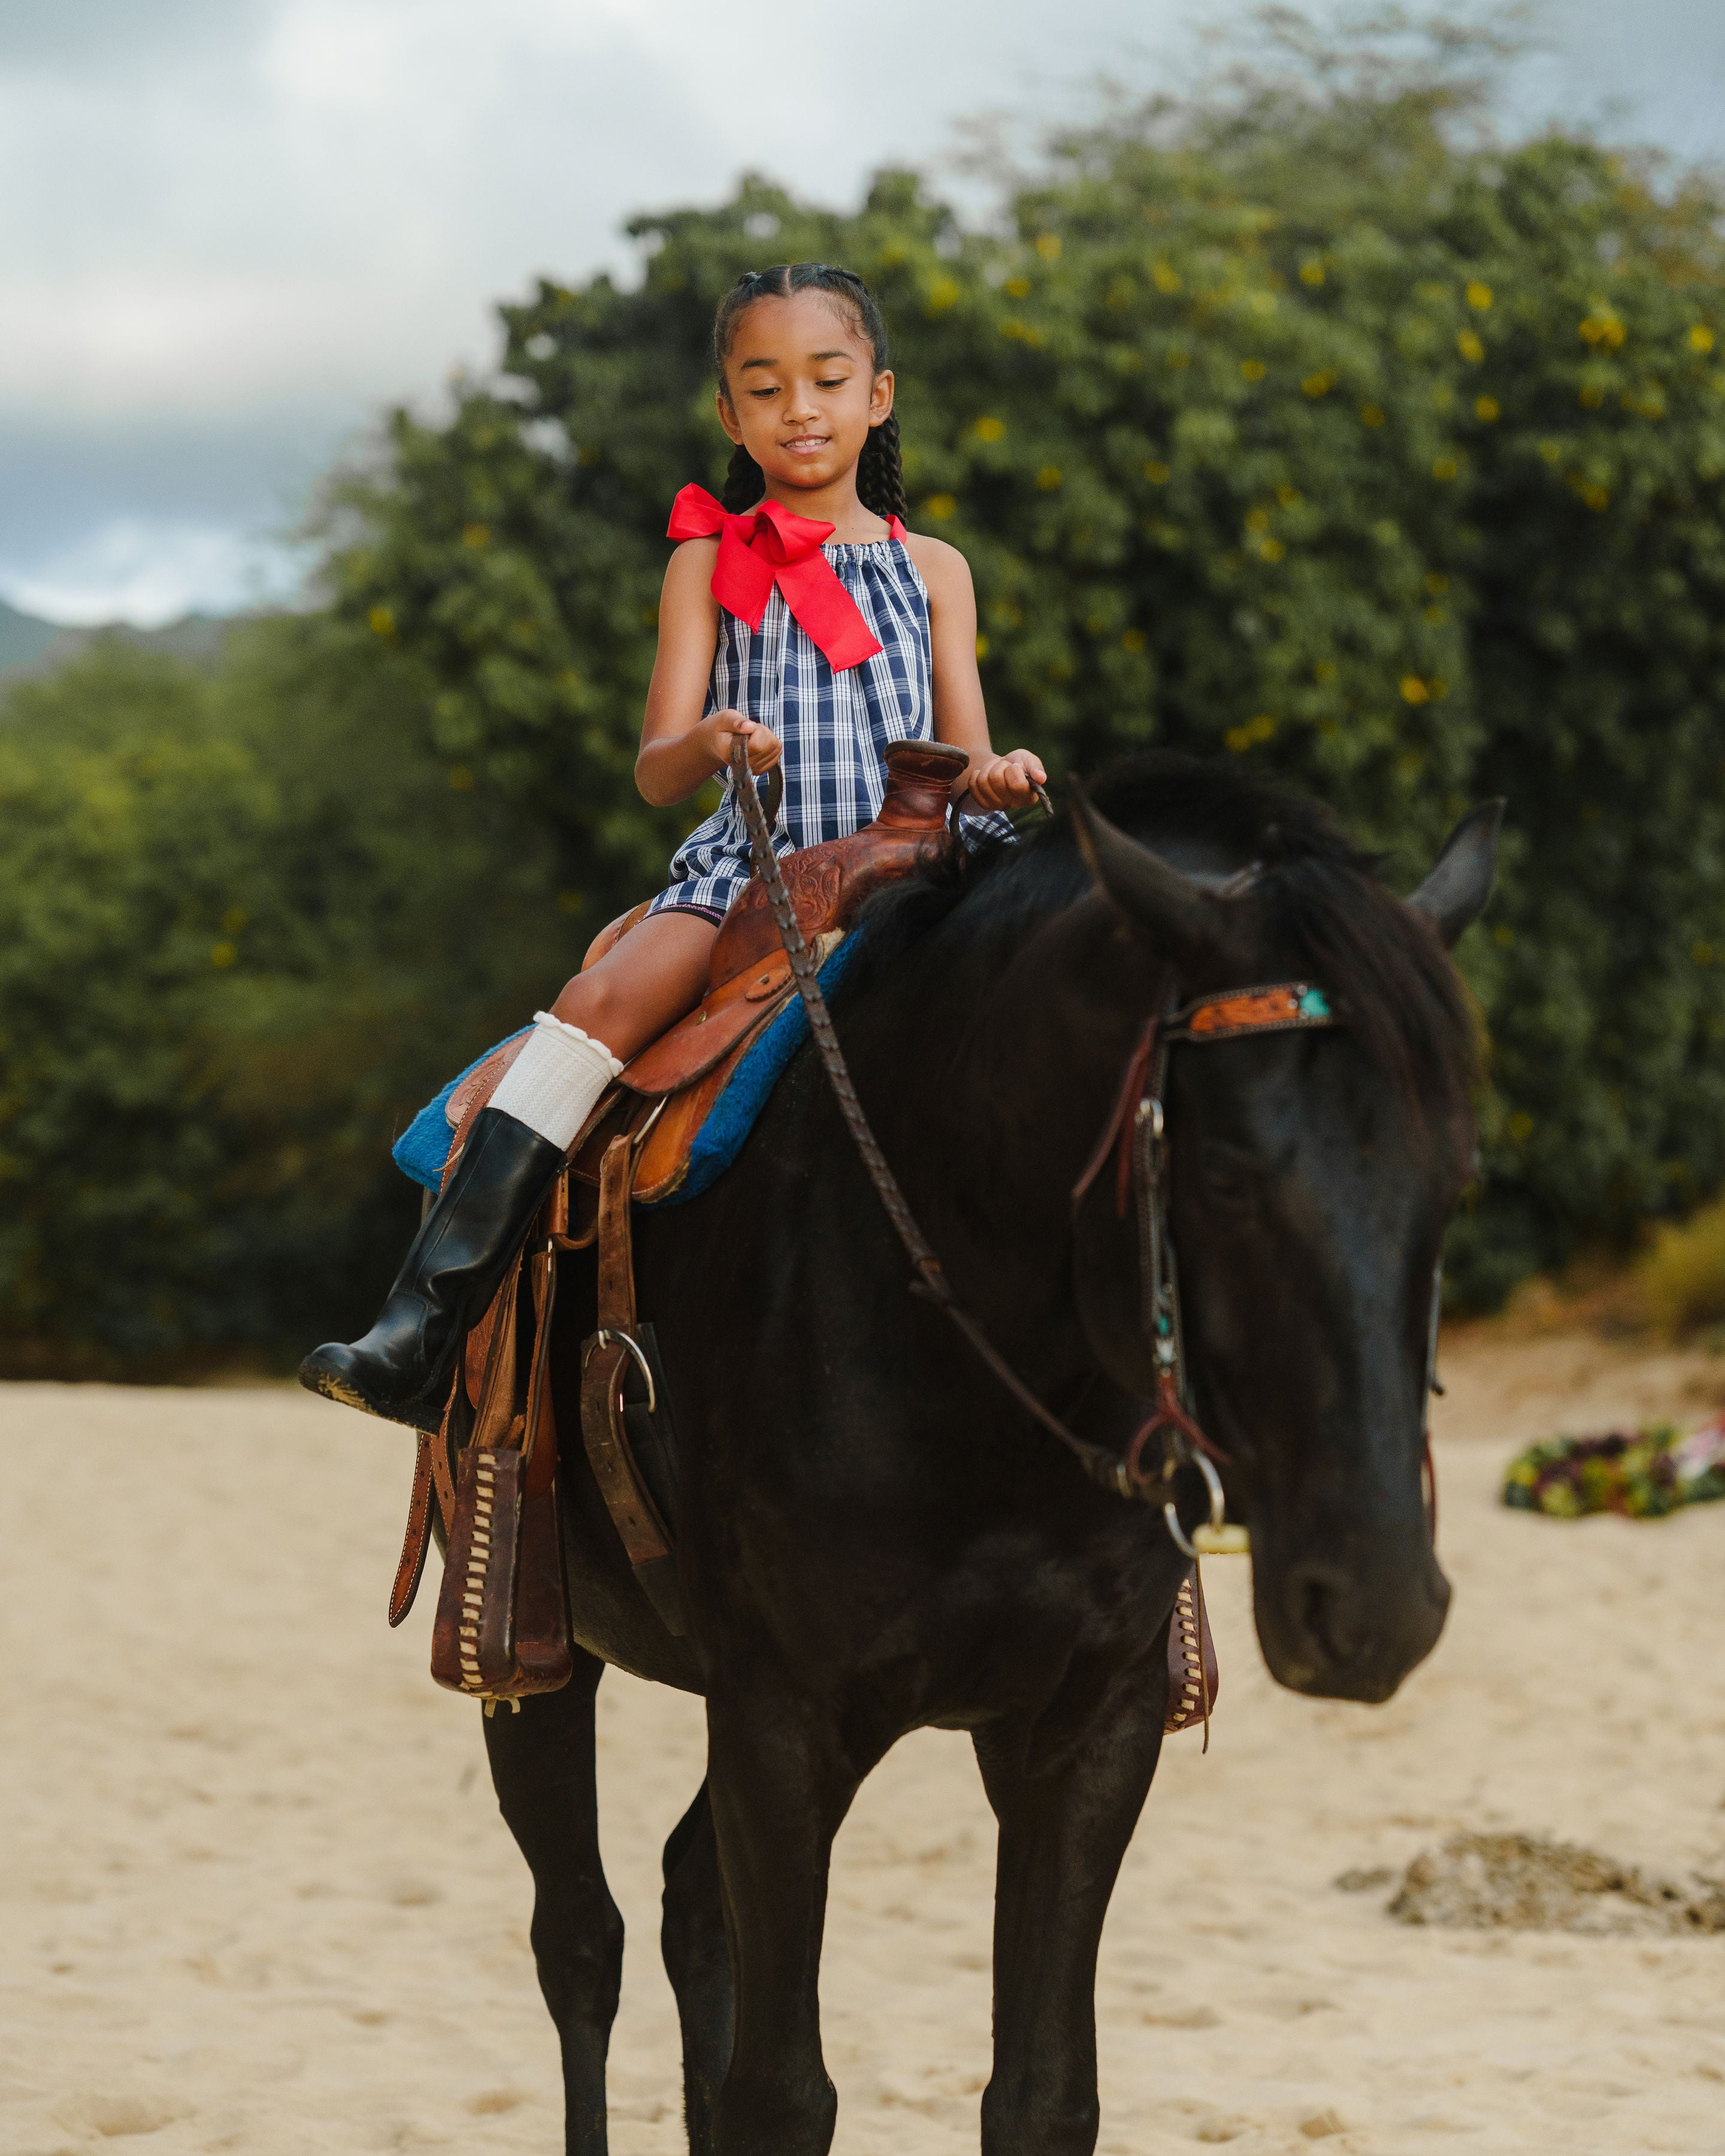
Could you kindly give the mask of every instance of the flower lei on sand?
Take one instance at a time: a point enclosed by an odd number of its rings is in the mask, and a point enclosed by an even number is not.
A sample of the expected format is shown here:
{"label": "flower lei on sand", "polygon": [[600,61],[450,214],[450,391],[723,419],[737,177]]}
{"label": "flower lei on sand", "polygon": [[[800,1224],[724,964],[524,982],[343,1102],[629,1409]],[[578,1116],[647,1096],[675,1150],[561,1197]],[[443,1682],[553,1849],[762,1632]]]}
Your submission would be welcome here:
{"label": "flower lei on sand", "polygon": [[1725,1414],[1686,1435],[1670,1423],[1655,1424],[1635,1432],[1553,1439],[1534,1445],[1516,1457],[1507,1471],[1502,1499],[1507,1506],[1565,1519],[1609,1511],[1635,1518],[1662,1517],[1686,1505],[1725,1498]]}

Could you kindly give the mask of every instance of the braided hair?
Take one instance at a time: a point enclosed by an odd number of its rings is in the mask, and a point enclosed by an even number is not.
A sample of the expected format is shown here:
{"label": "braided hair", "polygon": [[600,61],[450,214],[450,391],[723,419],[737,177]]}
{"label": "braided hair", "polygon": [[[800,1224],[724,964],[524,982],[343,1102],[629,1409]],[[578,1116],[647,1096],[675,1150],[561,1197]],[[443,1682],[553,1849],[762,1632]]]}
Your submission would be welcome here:
{"label": "braided hair", "polygon": [[[721,388],[726,390],[726,368],[737,322],[749,306],[765,297],[787,298],[802,290],[814,290],[830,295],[845,308],[859,336],[870,345],[875,374],[886,369],[888,356],[887,333],[879,306],[860,277],[852,271],[822,263],[800,262],[743,274],[719,304],[713,331],[713,358]],[[901,468],[899,426],[895,414],[871,429],[857,466],[857,493],[865,508],[884,520],[909,516]],[[753,506],[765,490],[760,467],[741,444],[733,449],[722,492],[723,507],[736,514]]]}

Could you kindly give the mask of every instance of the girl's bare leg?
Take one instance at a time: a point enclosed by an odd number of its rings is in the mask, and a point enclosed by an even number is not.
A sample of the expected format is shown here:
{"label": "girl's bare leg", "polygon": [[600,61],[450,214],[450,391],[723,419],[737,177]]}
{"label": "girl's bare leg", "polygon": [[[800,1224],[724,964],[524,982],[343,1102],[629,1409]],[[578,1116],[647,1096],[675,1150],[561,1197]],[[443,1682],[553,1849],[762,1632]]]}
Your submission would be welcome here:
{"label": "girl's bare leg", "polygon": [[665,913],[644,919],[561,992],[550,1016],[541,1014],[473,1127],[461,1156],[426,1219],[377,1322],[359,1342],[325,1343],[301,1365],[301,1382],[328,1398],[424,1429],[437,1428],[462,1337],[490,1301],[579,1129],[619,1067],[699,1002],[706,986],[715,925],[696,914]]}
{"label": "girl's bare leg", "polygon": [[586,970],[570,979],[551,1007],[553,1016],[582,1029],[625,1063],[698,1004],[705,993],[716,925],[698,914],[667,911],[643,919]]}

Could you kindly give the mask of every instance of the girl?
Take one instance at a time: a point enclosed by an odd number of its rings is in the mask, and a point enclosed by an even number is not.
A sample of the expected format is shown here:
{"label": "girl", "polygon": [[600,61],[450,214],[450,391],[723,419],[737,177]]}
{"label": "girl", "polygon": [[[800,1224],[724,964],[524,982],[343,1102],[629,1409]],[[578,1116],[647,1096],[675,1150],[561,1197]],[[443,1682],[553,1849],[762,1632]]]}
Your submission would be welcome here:
{"label": "girl", "polygon": [[418,1427],[438,1425],[461,1338],[486,1306],[576,1136],[605,1088],[633,1055],[701,1001],[717,925],[750,873],[747,836],[728,773],[732,742],[744,742],[752,773],[785,762],[781,851],[848,835],[871,819],[883,800],[886,746],[931,735],[968,752],[965,807],[983,814],[1027,804],[1046,774],[1029,752],[993,753],[977,668],[975,603],[968,564],[951,545],[907,532],[886,331],[877,305],[858,276],[826,264],[803,263],[746,274],[720,305],[714,332],[718,418],[735,447],[721,506],[693,486],[679,495],[668,536],[682,540],[667,569],[636,780],[648,802],[673,804],[725,771],[726,799],[675,857],[670,884],[626,937],[614,922],[531,1033],[480,1116],[374,1326],[359,1342],[321,1347],[301,1365],[301,1382],[326,1396]]}

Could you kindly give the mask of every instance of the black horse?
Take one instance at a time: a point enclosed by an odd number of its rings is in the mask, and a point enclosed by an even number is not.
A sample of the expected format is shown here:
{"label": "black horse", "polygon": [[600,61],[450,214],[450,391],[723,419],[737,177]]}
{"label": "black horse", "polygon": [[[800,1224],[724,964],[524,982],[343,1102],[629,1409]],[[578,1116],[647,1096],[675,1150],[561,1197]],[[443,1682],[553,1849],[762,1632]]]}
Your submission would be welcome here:
{"label": "black horse", "polygon": [[[562,2049],[569,2152],[606,2148],[604,2061],[620,1981],[622,1928],[598,1857],[593,1696],[606,1662],[706,1697],[708,1779],[665,1846],[663,1949],[681,2015],[687,2128],[696,2156],[817,2156],[831,2144],[837,2101],[822,2057],[816,1988],[831,1842],[863,1778],[904,1732],[927,1725],[969,1731],[999,1829],[993,2074],[981,2102],[986,2156],[1081,2156],[1098,2133],[1093,1984],[1111,1885],[1157,1767],[1167,1694],[1166,1634],[1185,1565],[1158,1512],[1099,1489],[1004,1390],[932,1305],[907,1293],[908,1265],[844,1130],[819,1064],[806,1049],[792,1065],[734,1168],[686,1209],[637,1216],[639,1307],[656,1322],[678,1428],[677,1527],[687,1639],[670,1638],[634,1582],[578,1450],[565,1445],[562,1482],[578,1669],[571,1686],[485,1723],[501,1808],[534,1874],[533,1951]],[[1484,906],[1492,877],[1497,808],[1469,817],[1410,901],[1397,900],[1312,803],[1234,772],[1161,755],[1123,766],[1096,788],[1086,865],[1068,821],[877,900],[834,1014],[863,1104],[959,1296],[1039,1397],[1090,1438],[1124,1445],[1154,1382],[1140,1313],[1137,1242],[1102,1176],[1073,1217],[1070,1197],[1150,1011],[1167,994],[1291,979],[1319,983],[1343,1020],[1337,1029],[1174,1050],[1168,1087],[1172,1198],[1195,1399],[1237,1516],[1250,1519],[1257,1630],[1272,1673],[1301,1692],[1384,1701],[1437,1640],[1450,1594],[1430,1543],[1421,1481],[1428,1310],[1442,1229],[1470,1172],[1476,1028],[1445,949]],[[557,1418],[577,1428],[574,1373],[588,1255],[566,1262]]]}

